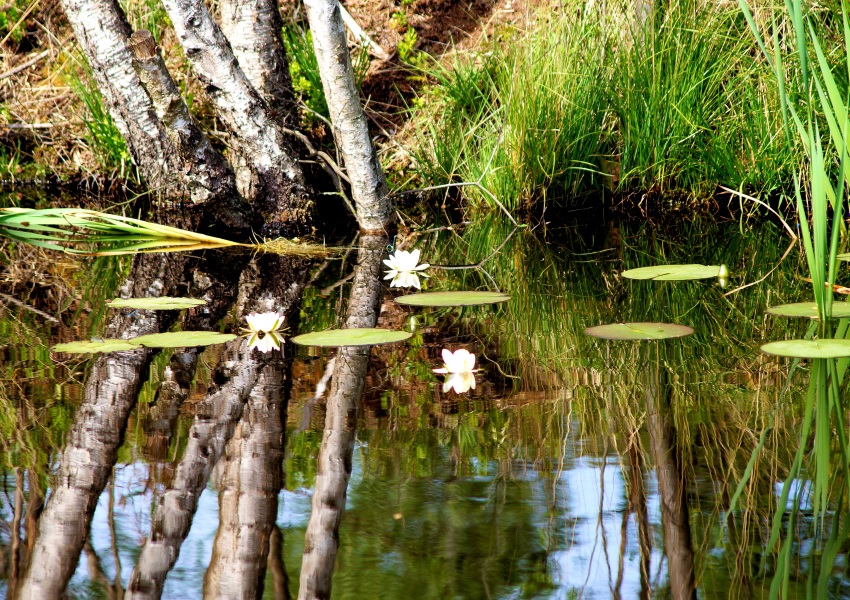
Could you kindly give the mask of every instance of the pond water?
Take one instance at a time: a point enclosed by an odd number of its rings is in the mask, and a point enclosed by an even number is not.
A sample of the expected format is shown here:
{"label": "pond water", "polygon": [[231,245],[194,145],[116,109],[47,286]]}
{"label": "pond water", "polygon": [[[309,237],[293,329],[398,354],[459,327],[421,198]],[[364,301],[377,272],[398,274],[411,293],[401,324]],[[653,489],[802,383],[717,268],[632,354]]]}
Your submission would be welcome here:
{"label": "pond water", "polygon": [[[375,240],[322,260],[228,252],[168,256],[76,258],[5,244],[7,297],[0,307],[0,457],[4,470],[0,503],[0,590],[34,598],[49,591],[77,598],[163,597],[168,598],[236,597],[295,598],[306,578],[318,598],[332,581],[332,598],[609,598],[689,597],[692,584],[702,598],[767,597],[776,553],[765,551],[778,495],[798,443],[805,377],[796,376],[783,397],[790,362],[758,353],[758,343],[804,333],[806,323],[764,316],[765,307],[808,298],[797,251],[779,263],[790,241],[778,224],[674,217],[669,225],[594,218],[577,225],[513,228],[496,217],[449,229],[437,220],[391,240]],[[265,308],[287,313],[288,335],[343,326],[353,307],[368,307],[379,287],[387,245],[420,249],[425,263],[456,266],[484,262],[478,269],[429,269],[428,289],[498,289],[512,295],[506,304],[480,307],[420,309],[394,303],[401,291],[384,288],[378,326],[415,332],[410,341],[363,350],[324,350],[287,345],[266,355],[248,350],[244,339],[199,350],[143,350],[92,358],[50,352],[56,342],[180,328],[235,331],[244,326],[243,314]],[[605,342],[584,335],[586,326],[625,321],[661,321],[691,325],[694,336],[661,342]],[[626,281],[617,275],[622,269],[664,263],[728,264],[733,276],[725,290],[714,280],[683,282]],[[124,292],[208,298],[206,309],[161,313],[106,309],[103,302],[119,295]],[[476,387],[462,394],[442,388],[440,351],[466,348],[477,356]],[[776,420],[733,515],[728,506],[761,432]],[[791,585],[805,580],[813,546],[801,516]],[[848,591],[846,577],[837,568],[831,586],[837,597]],[[769,274],[765,281],[726,296],[726,292]]]}

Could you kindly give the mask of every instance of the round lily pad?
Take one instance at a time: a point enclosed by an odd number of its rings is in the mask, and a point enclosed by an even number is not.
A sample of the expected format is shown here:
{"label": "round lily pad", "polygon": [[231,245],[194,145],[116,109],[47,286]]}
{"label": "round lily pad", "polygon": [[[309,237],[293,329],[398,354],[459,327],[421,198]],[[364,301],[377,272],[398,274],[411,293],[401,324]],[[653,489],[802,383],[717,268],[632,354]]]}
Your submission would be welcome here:
{"label": "round lily pad", "polygon": [[[773,315],[787,317],[801,317],[814,319],[818,319],[818,308],[816,303],[812,302],[802,302],[775,306],[768,308],[767,312]],[[838,302],[832,304],[832,318],[850,318],[850,303]]]}
{"label": "round lily pad", "polygon": [[106,304],[113,308],[125,308],[155,310],[172,310],[188,308],[206,304],[206,301],[197,299],[187,298],[163,297],[153,297],[149,298],[142,298],[114,299]]}
{"label": "round lily pad", "polygon": [[393,343],[405,340],[411,337],[413,333],[402,331],[395,331],[377,328],[351,328],[349,329],[335,329],[308,333],[293,337],[291,341],[300,345],[326,347],[361,346]]}
{"label": "round lily pad", "polygon": [[718,277],[720,273],[721,267],[716,265],[686,264],[678,265],[662,265],[645,267],[632,269],[622,272],[622,276],[631,279],[665,281],[678,281],[704,279]]}
{"label": "round lily pad", "polygon": [[635,323],[622,323],[601,325],[585,329],[585,333],[596,338],[616,340],[660,340],[687,336],[695,332],[692,328],[687,326],[665,323],[637,322]]}
{"label": "round lily pad", "polygon": [[510,299],[510,295],[498,292],[482,291],[439,291],[418,293],[402,296],[395,299],[397,303],[414,306],[431,307],[469,306],[502,303]]}
{"label": "round lily pad", "polygon": [[764,353],[780,356],[799,358],[821,358],[821,359],[850,357],[850,339],[835,339],[803,340],[797,339],[772,342],[762,345],[761,349]]}
{"label": "round lily pad", "polygon": [[208,345],[225,343],[238,337],[233,334],[228,334],[206,331],[178,331],[140,336],[132,339],[135,344],[153,348],[171,348],[205,346]]}
{"label": "round lily pad", "polygon": [[53,351],[69,353],[87,353],[110,352],[131,350],[140,348],[140,345],[132,341],[121,339],[104,339],[100,340],[78,341],[73,342],[58,344],[53,347]]}

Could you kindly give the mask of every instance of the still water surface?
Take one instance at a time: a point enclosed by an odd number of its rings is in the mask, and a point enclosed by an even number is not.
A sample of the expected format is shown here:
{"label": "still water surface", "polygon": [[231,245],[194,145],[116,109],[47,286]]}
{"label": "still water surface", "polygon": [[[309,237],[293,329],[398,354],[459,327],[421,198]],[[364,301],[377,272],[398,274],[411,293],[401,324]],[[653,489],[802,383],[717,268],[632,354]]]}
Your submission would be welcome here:
{"label": "still water surface", "polygon": [[[786,362],[757,353],[759,341],[800,334],[805,325],[764,317],[765,306],[806,298],[794,254],[764,282],[727,297],[715,281],[672,283],[626,282],[616,274],[624,268],[679,261],[730,265],[733,287],[760,278],[776,265],[788,243],[778,226],[677,220],[675,228],[604,221],[583,226],[515,231],[494,218],[460,229],[399,236],[395,244],[421,249],[427,263],[450,265],[475,264],[509,239],[480,269],[431,271],[430,289],[500,289],[513,295],[507,305],[481,308],[410,310],[392,302],[398,291],[385,289],[378,326],[415,329],[411,341],[357,355],[285,346],[271,357],[247,351],[243,340],[200,352],[158,351],[116,373],[112,364],[49,352],[55,342],[120,334],[128,328],[239,328],[249,310],[272,309],[287,313],[291,334],[339,326],[378,288],[387,239],[326,261],[254,256],[183,257],[139,270],[139,258],[81,259],[68,281],[6,278],[17,299],[59,315],[59,326],[11,302],[0,311],[0,392],[4,494],[0,494],[1,590],[20,592],[52,575],[44,564],[39,574],[30,557],[54,556],[69,563],[66,595],[77,598],[121,598],[132,584],[149,538],[162,541],[170,513],[162,496],[180,485],[191,457],[203,480],[195,483],[197,509],[174,544],[179,552],[162,585],[162,598],[238,597],[295,598],[304,562],[319,583],[332,572],[333,598],[609,598],[687,597],[693,584],[702,598],[766,597],[772,559],[760,564],[778,488],[796,444],[800,397],[795,383],[735,517],[724,523],[727,504],[788,373]],[[124,402],[129,414],[112,463],[101,465],[107,486],[93,496],[93,517],[79,521],[67,547],[38,550],[47,518],[71,518],[50,513],[56,477],[73,479],[65,440],[97,436],[97,418]],[[102,302],[122,292],[167,291],[213,299],[207,311],[160,317],[107,311]],[[584,336],[584,327],[620,321],[665,321],[692,325],[692,338],[655,343],[597,342]],[[446,391],[431,369],[441,366],[440,349],[466,348],[478,356],[477,388],[464,394]],[[318,472],[324,472],[326,529],[309,534],[314,554],[336,539],[332,519],[341,517],[335,561],[304,555]],[[104,383],[135,377],[138,383],[97,405]],[[324,436],[340,457],[335,471],[316,467]],[[20,260],[29,250],[6,244],[6,261]],[[806,540],[801,539],[800,578],[805,578]],[[347,489],[344,514],[331,500]],[[223,455],[216,465],[200,465],[210,453]],[[840,596],[846,579],[836,572],[834,588]],[[326,381],[331,370],[348,392]],[[347,446],[351,478],[345,485]],[[327,366],[334,356],[347,367]],[[154,525],[162,509],[166,525]]]}

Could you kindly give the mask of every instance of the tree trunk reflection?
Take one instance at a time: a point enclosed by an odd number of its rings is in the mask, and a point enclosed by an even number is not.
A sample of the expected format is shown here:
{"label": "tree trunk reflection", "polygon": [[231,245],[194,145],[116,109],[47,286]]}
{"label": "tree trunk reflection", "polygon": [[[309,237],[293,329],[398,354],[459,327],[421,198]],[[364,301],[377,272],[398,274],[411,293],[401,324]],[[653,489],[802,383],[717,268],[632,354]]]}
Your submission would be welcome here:
{"label": "tree trunk reflection", "polygon": [[283,390],[284,377],[283,358],[265,367],[251,393],[245,413],[227,447],[218,483],[219,491],[219,525],[214,544],[211,562],[206,574],[204,585],[204,598],[260,598],[262,594],[271,534],[276,525],[278,495],[282,487],[283,424],[281,419],[285,401]]}
{"label": "tree trunk reflection", "polygon": [[[17,591],[19,599],[36,600],[60,597],[76,567],[98,499],[110,476],[130,413],[135,403],[152,355],[151,349],[140,349],[101,356],[95,361],[85,388],[84,399],[77,412],[61,458],[53,489],[38,523],[38,535],[32,550],[29,565]],[[185,258],[177,256],[142,255],[137,257],[131,277],[123,288],[124,294],[136,297],[164,295],[182,278],[172,276],[174,268],[181,274]],[[119,313],[110,321],[106,336],[127,338],[160,331],[167,313],[152,311],[138,311],[133,317]]]}
{"label": "tree trunk reflection", "polygon": [[[312,511],[307,527],[300,579],[299,600],[330,598],[333,571],[339,543],[339,528],[345,506],[348,481],[351,473],[358,409],[364,385],[371,347],[342,347],[337,354],[328,402],[325,426],[318,458],[316,482],[312,500]],[[358,257],[346,318],[346,328],[375,327],[381,300],[382,288],[380,280],[381,260],[387,240],[384,236],[362,235],[359,242]]]}
{"label": "tree trunk reflection", "polygon": [[[268,355],[249,349],[245,339],[241,338],[228,344],[227,356],[216,379],[224,382],[198,405],[185,450],[169,487],[164,493],[154,514],[149,538],[143,548],[131,577],[127,598],[159,598],[167,574],[176,561],[182,544],[189,532],[199,499],[212,471],[233,436],[247,401],[254,405],[252,394],[258,394],[257,402],[267,394],[270,400],[285,392],[286,386],[281,389],[281,381],[290,379],[291,357],[282,357],[275,351]],[[244,271],[239,286],[242,295],[237,302],[240,313],[275,310],[285,315],[287,326],[294,329],[297,324],[302,290],[308,263],[304,260],[267,255],[261,257]],[[264,565],[268,549],[267,534],[260,558]]]}
{"label": "tree trunk reflection", "polygon": [[666,371],[659,366],[656,360],[656,365],[649,370],[645,390],[647,409],[647,427],[649,431],[653,457],[656,465],[659,493],[661,501],[661,513],[664,531],[664,543],[668,564],[668,572],[672,597],[676,600],[696,598],[693,554],[686,493],[685,476],[681,463],[676,432],[672,418],[671,400],[672,388],[669,384]]}

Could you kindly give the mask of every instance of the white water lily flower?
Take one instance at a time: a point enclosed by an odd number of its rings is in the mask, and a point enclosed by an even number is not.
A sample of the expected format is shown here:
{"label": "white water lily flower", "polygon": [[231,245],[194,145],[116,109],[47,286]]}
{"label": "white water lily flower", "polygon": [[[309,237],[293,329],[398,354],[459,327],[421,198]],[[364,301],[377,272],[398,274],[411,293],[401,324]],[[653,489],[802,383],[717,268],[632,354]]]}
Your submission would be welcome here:
{"label": "white water lily flower", "polygon": [[429,264],[418,265],[420,254],[419,248],[410,252],[402,250],[398,250],[387,259],[383,261],[389,268],[384,279],[391,279],[390,287],[414,287],[421,290],[419,275],[429,277],[420,271],[429,268]]}
{"label": "white water lily flower", "polygon": [[262,313],[251,313],[245,316],[249,328],[242,329],[249,335],[249,350],[255,348],[262,352],[268,352],[274,349],[279,349],[284,337],[280,333],[284,318],[285,317],[275,312],[266,312]]}
{"label": "white water lily flower", "polygon": [[444,380],[443,389],[444,393],[453,388],[455,392],[459,394],[464,393],[470,389],[475,389],[476,384],[474,374],[478,369],[474,369],[475,363],[475,355],[470,353],[465,349],[459,349],[453,353],[447,349],[442,349],[442,356],[445,364],[443,368],[433,369],[433,372],[450,375]]}

